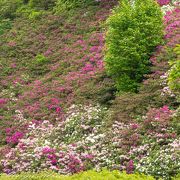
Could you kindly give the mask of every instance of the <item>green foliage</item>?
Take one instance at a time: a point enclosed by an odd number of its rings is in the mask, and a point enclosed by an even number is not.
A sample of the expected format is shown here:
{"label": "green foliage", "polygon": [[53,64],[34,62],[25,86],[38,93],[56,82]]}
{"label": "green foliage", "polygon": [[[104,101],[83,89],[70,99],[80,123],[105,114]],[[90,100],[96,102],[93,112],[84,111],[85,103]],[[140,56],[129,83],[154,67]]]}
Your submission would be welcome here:
{"label": "green foliage", "polygon": [[33,59],[31,64],[29,64],[29,69],[34,76],[41,75],[42,75],[48,72],[47,66],[49,61],[49,59],[42,54],[37,54],[35,58]]}
{"label": "green foliage", "polygon": [[28,18],[29,16],[29,19],[35,20],[33,19],[39,19],[41,17],[42,13],[41,11],[33,11],[29,14]]}
{"label": "green foliage", "polygon": [[22,173],[21,175],[17,175],[9,176],[2,174],[4,175],[0,176],[0,180],[13,180],[11,179],[18,180],[26,178],[24,179],[28,180],[114,180],[118,179],[129,180],[154,180],[154,178],[153,177],[140,174],[128,174],[117,171],[112,171],[112,172],[105,170],[98,172],[91,170],[92,171],[88,171],[77,174],[70,176],[62,176],[55,173],[49,172],[43,172],[38,174]]}
{"label": "green foliage", "polygon": [[171,146],[175,145],[178,143],[178,139],[177,142],[172,142],[172,145],[171,144],[166,146],[156,147],[154,147],[154,150],[149,152],[149,155],[141,158],[141,159],[138,166],[136,167],[137,171],[142,173],[152,175],[153,177],[167,179],[171,179],[171,176],[175,176],[178,171],[180,166],[179,159],[180,157],[179,152],[177,147],[174,148],[174,152],[171,147]]}
{"label": "green foliage", "polygon": [[56,13],[56,14],[60,14],[65,11],[72,10],[70,9],[75,9],[79,7],[82,7],[88,5],[93,4],[96,2],[92,0],[58,0],[54,9]]}
{"label": "green foliage", "polygon": [[[86,133],[87,136],[91,128],[93,128],[97,130],[99,129],[100,131],[104,124],[104,122],[108,116],[108,112],[106,108],[102,108],[102,107],[98,105],[94,107],[92,106],[85,106],[87,107],[79,106],[75,106],[71,108],[77,113],[73,113],[68,116],[68,120],[65,123],[64,135],[63,136],[65,141],[68,142],[73,142],[79,140],[81,140]],[[101,127],[100,129],[98,128]]]}
{"label": "green foliage", "polygon": [[4,31],[8,29],[11,29],[11,23],[9,19],[5,19],[7,20],[0,20],[0,35],[4,34]]}
{"label": "green foliage", "polygon": [[133,5],[127,0],[122,0],[119,6],[114,10],[112,15],[109,18],[107,22],[108,26],[108,31],[106,37],[106,51],[105,60],[107,73],[113,77],[116,82],[116,86],[119,91],[134,91],[138,88],[138,84],[142,79],[144,74],[148,73],[149,69],[149,58],[153,51],[156,46],[162,42],[162,38],[163,34],[162,14],[160,9],[156,3],[152,0],[146,0],[148,1],[140,0],[136,0]]}
{"label": "green foliage", "polygon": [[178,136],[179,134],[180,136],[180,123],[179,119],[180,115],[180,105],[176,110],[176,112],[173,116],[173,118],[171,122],[172,125],[175,130],[176,130]]}
{"label": "green foliage", "polygon": [[175,92],[179,92],[180,88],[180,45],[177,45],[177,46],[174,50],[177,55],[177,59],[176,59],[172,61],[170,61],[170,65],[172,66],[169,73],[168,80],[168,84],[171,90]]}
{"label": "green foliage", "polygon": [[180,172],[176,177],[172,177],[172,180],[179,180],[180,178]]}
{"label": "green foliage", "polygon": [[1,18],[14,18],[15,16],[16,11],[22,4],[22,0],[0,0],[0,12]]}
{"label": "green foliage", "polygon": [[41,10],[47,10],[52,8],[55,4],[56,0],[0,0],[0,10],[1,18],[10,18],[10,19],[14,18],[18,15],[19,16],[27,15],[27,17],[30,16],[29,18],[32,19],[36,19],[40,16],[42,12],[38,12]]}
{"label": "green foliage", "polygon": [[55,5],[56,0],[30,0],[29,3],[30,7],[34,8],[47,10],[51,8]]}
{"label": "green foliage", "polygon": [[16,14],[17,16],[22,17],[27,17],[32,20],[37,19],[39,19],[42,15],[44,12],[43,10],[37,10],[33,8],[28,5],[22,5],[21,7],[17,9]]}
{"label": "green foliage", "polygon": [[50,60],[44,56],[45,55],[39,54],[35,57],[35,64],[44,64],[48,62]]}

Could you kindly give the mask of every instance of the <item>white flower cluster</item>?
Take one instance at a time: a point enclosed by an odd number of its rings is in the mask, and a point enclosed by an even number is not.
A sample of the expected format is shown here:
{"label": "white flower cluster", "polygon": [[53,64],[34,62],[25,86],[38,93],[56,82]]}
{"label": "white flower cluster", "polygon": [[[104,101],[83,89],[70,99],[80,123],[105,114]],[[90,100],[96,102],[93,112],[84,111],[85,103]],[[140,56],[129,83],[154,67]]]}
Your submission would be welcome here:
{"label": "white flower cluster", "polygon": [[161,9],[164,15],[167,13],[165,12],[171,11],[175,8],[177,3],[179,3],[179,1],[177,0],[172,0],[172,3],[171,3],[167,5],[162,6]]}
{"label": "white flower cluster", "polygon": [[163,86],[163,88],[161,92],[161,96],[166,96],[175,97],[175,93],[174,95],[173,93],[170,89],[168,85],[167,78],[168,80],[169,72],[166,72],[164,75],[160,76],[160,78],[162,81],[161,82],[161,86]]}

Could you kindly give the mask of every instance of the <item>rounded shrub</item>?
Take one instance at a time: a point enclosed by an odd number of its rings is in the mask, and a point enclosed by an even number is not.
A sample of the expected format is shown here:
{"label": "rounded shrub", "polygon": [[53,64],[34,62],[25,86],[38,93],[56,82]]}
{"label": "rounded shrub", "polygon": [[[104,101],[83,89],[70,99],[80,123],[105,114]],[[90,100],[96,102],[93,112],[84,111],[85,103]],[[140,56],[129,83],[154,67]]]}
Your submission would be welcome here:
{"label": "rounded shrub", "polygon": [[162,43],[163,32],[163,28],[162,15],[160,8],[157,3],[153,0],[137,0],[133,1],[126,0],[122,0],[117,8],[113,12],[107,21],[108,29],[106,36],[106,43],[105,66],[108,74],[114,78],[116,82],[116,87],[118,91],[136,91],[139,85],[143,78],[143,75],[149,72],[149,67],[150,63],[149,58],[155,48],[158,44]]}

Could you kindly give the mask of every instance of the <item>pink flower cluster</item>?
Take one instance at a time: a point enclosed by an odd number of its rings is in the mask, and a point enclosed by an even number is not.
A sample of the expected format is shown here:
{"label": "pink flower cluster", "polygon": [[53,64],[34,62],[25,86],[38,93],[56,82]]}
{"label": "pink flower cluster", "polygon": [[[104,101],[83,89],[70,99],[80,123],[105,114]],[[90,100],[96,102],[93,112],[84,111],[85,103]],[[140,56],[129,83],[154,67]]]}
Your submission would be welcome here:
{"label": "pink flower cluster", "polygon": [[129,172],[129,174],[133,173],[135,166],[134,168],[134,164],[133,160],[130,160],[128,163],[126,170],[128,174]]}
{"label": "pink flower cluster", "polygon": [[53,98],[52,97],[51,102],[49,106],[50,111],[51,110],[53,109],[57,112],[55,113],[60,113],[62,110],[60,106],[59,107],[60,103],[59,99],[55,98]]}
{"label": "pink flower cluster", "polygon": [[12,145],[18,144],[19,140],[23,138],[24,134],[25,133],[20,132],[16,132],[10,136],[9,137],[8,135],[6,139],[7,143],[14,144]]}
{"label": "pink flower cluster", "polygon": [[0,98],[0,108],[3,108],[7,102],[8,100],[4,98]]}
{"label": "pink flower cluster", "polygon": [[164,15],[165,22],[164,22],[166,27],[165,29],[166,33],[165,37],[168,41],[167,45],[171,47],[173,47],[177,44],[179,43],[180,35],[179,36],[180,22],[180,9],[178,5],[173,11],[171,11],[167,12],[165,16]]}
{"label": "pink flower cluster", "polygon": [[160,6],[167,5],[172,1],[170,0],[158,0],[158,2]]}

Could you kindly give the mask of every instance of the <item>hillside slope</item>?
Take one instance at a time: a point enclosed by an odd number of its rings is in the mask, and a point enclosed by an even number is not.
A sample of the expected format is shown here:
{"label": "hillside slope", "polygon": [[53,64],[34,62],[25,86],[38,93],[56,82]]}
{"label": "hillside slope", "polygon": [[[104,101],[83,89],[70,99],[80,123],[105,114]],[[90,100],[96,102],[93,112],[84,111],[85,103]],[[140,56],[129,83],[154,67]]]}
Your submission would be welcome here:
{"label": "hillside slope", "polygon": [[[24,118],[28,119],[60,121],[67,107],[75,103],[88,103],[95,101],[105,103],[113,98],[113,81],[105,75],[103,63],[103,55],[104,35],[103,24],[114,4],[112,3],[103,3],[99,5],[88,7],[88,9],[79,9],[78,12],[74,11],[64,17],[55,16],[50,13],[45,15],[37,20],[31,20],[23,18],[17,18],[13,23],[12,29],[1,37],[1,52],[0,56],[1,60],[1,85],[2,95],[8,106],[8,115],[6,116],[7,111],[3,111],[3,126],[10,122],[5,120],[13,117],[17,113],[22,113]],[[18,122],[14,120],[15,125]]]}
{"label": "hillside slope", "polygon": [[[31,16],[17,16],[13,19],[0,21],[0,66],[0,139],[0,158],[1,162],[0,171],[9,174],[14,174],[24,172],[39,172],[45,170],[52,170],[61,174],[72,174],[94,168],[98,170],[106,167],[111,170],[116,169],[130,173],[138,172],[153,176],[157,178],[169,179],[179,173],[180,166],[179,111],[179,84],[180,20],[180,11],[179,4],[175,3],[170,6],[162,6],[166,11],[164,17],[164,43],[158,46],[149,61],[151,72],[145,76],[138,93],[127,92],[121,93],[117,92],[112,78],[106,74],[104,64],[106,25],[106,20],[111,14],[112,9],[117,5],[117,1],[102,0],[82,8],[76,8],[57,15],[51,10],[35,13]],[[169,3],[163,1],[165,5]]]}

